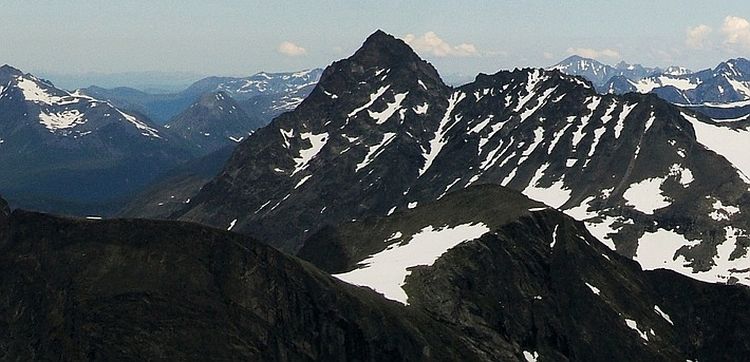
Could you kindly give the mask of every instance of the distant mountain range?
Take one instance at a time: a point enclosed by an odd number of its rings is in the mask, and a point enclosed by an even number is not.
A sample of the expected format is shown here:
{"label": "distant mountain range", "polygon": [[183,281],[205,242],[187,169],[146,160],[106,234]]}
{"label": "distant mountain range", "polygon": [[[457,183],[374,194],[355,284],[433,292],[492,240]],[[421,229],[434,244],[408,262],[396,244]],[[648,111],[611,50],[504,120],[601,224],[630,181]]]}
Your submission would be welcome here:
{"label": "distant mountain range", "polygon": [[35,209],[76,214],[87,213],[111,212],[117,208],[117,204],[153,180],[166,170],[193,157],[192,147],[168,131],[150,122],[147,117],[113,106],[110,102],[88,96],[79,92],[71,93],[57,88],[50,82],[6,65],[0,68],[0,151],[0,185],[0,192],[14,204]]}
{"label": "distant mountain range", "polygon": [[[551,67],[572,75],[579,75],[590,81],[600,93],[624,94],[630,92],[653,93],[666,100],[675,104],[688,106],[713,118],[722,119],[745,119],[750,112],[750,61],[743,58],[731,59],[721,63],[714,68],[694,72],[684,67],[672,66],[663,70],[658,68],[645,68],[638,65],[632,66],[621,63],[613,67],[594,60],[576,56],[572,56]],[[634,69],[630,72],[624,72],[623,69]]]}
{"label": "distant mountain range", "polygon": [[[234,146],[278,114],[295,108],[316,83],[322,70],[272,74],[261,73],[245,78],[207,78],[176,94],[151,94],[128,88],[105,89],[93,87],[72,92],[60,89],[48,81],[6,65],[0,68],[0,148],[0,175],[0,192],[15,206],[44,211],[79,215],[94,214],[112,215],[153,183],[163,183],[173,170],[187,162],[217,162],[206,168],[218,171],[227,157],[208,156],[222,149]],[[167,125],[152,122],[149,115],[170,116]],[[214,175],[214,171],[201,174],[201,182]]]}
{"label": "distant mountain range", "polygon": [[204,93],[224,92],[238,102],[247,113],[267,123],[278,114],[293,109],[310,92],[322,73],[321,68],[297,72],[281,73],[270,73],[262,72],[245,78],[225,77],[210,77],[199,80],[180,92],[165,94],[152,94],[126,87],[107,89],[93,86],[81,89],[80,93],[107,100],[120,107],[140,112],[151,118],[157,123],[162,124],[166,123],[199,99]]}
{"label": "distant mountain range", "polygon": [[[597,89],[601,90],[609,81],[612,77],[624,77],[627,79],[641,79],[656,73],[662,73],[661,69],[657,67],[655,68],[645,67],[639,64],[630,64],[621,62],[614,66],[607,65],[596,60],[575,55],[572,55],[551,67],[548,69],[555,69],[567,74],[581,76],[592,82]],[[677,67],[670,67],[672,70],[677,69]]]}
{"label": "distant mountain range", "polygon": [[246,78],[220,77],[210,77],[197,81],[183,91],[169,94],[151,94],[130,88],[119,88],[107,89],[92,87],[78,90],[79,93],[106,100],[119,107],[143,114],[173,130],[186,141],[197,148],[200,155],[206,155],[223,147],[237,143],[255,130],[267,124],[275,117],[284,112],[292,110],[308,95],[320,77],[321,68],[296,72],[282,73],[268,73],[262,72]]}
{"label": "distant mountain range", "polygon": [[94,85],[105,88],[124,87],[128,87],[138,89],[148,93],[172,93],[181,91],[196,81],[206,76],[198,73],[173,71],[130,71],[113,73],[93,72],[38,72],[38,75],[51,80],[60,88],[67,89],[77,89]]}

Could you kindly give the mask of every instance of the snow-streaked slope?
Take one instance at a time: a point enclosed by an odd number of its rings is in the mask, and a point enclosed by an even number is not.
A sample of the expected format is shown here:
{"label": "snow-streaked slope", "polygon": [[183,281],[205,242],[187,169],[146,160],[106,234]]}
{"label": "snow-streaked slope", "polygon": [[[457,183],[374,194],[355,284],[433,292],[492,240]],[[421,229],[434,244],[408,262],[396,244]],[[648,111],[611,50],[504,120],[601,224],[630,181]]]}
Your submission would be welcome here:
{"label": "snow-streaked slope", "polygon": [[[71,130],[88,122],[92,119],[99,119],[106,118],[110,120],[119,120],[136,128],[141,135],[153,138],[162,138],[158,129],[149,125],[144,121],[135,116],[118,109],[108,102],[90,97],[77,92],[72,93],[59,89],[44,81],[29,74],[17,75],[10,83],[20,89],[25,101],[37,106],[29,111],[38,114],[39,123],[51,133],[62,136],[72,135]],[[89,112],[97,112],[96,116],[89,116]],[[97,107],[105,110],[101,115]],[[76,137],[81,133],[75,133]]]}

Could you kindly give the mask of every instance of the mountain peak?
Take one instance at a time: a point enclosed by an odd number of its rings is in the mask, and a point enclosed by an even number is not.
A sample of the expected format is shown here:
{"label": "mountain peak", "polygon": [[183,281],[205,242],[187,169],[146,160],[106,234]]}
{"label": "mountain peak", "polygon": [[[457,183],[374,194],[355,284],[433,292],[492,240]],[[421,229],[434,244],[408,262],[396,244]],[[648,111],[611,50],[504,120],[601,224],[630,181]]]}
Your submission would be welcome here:
{"label": "mountain peak", "polygon": [[365,44],[369,41],[376,41],[379,39],[386,40],[395,40],[396,38],[382,30],[378,29],[365,39]]}
{"label": "mountain peak", "polygon": [[328,102],[332,99],[329,94],[336,94],[354,89],[362,95],[371,96],[381,87],[390,87],[391,92],[399,91],[403,92],[412,90],[412,93],[445,88],[445,84],[440,77],[436,69],[428,62],[419,57],[406,42],[382,31],[378,30],[369,36],[362,45],[352,56],[335,62],[324,70],[316,87],[320,91],[314,92],[300,104],[302,106],[320,101]]}
{"label": "mountain peak", "polygon": [[20,70],[14,67],[7,64],[2,64],[4,65],[0,66],[0,72],[10,72],[19,74],[23,74]]}
{"label": "mountain peak", "polygon": [[583,57],[579,55],[575,54],[573,54],[566,58],[561,61],[561,63],[565,62],[583,60],[594,60],[592,59]]}
{"label": "mountain peak", "polygon": [[581,75],[576,73],[577,72],[595,69],[599,70],[603,73],[613,68],[610,66],[600,62],[597,60],[580,56],[575,54],[566,58],[549,68],[552,69],[556,69],[564,71],[573,72],[574,74]]}
{"label": "mountain peak", "polygon": [[4,84],[3,85],[10,81],[12,77],[19,76],[23,75],[23,72],[18,69],[11,66],[7,64],[3,64],[5,65],[0,66],[0,82]]}
{"label": "mountain peak", "polygon": [[732,78],[741,78],[743,79],[749,75],[750,75],[750,61],[744,58],[733,58],[719,64],[714,70],[714,74],[722,74],[728,76]]}
{"label": "mountain peak", "polygon": [[364,65],[372,65],[389,66],[399,64],[405,64],[423,60],[404,41],[382,31],[378,30],[367,38],[363,44],[350,59],[355,60]]}
{"label": "mountain peak", "polygon": [[594,59],[585,57],[575,54],[573,54],[559,62],[558,65],[572,63],[582,61],[589,63],[598,63],[602,63]]}

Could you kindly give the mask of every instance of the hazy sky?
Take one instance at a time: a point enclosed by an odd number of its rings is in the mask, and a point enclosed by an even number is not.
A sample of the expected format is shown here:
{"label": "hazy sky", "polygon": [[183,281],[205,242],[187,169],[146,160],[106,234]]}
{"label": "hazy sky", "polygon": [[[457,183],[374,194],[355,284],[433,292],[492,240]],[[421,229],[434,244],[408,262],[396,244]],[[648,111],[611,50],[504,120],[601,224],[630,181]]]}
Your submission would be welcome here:
{"label": "hazy sky", "polygon": [[750,1],[678,1],[674,0],[640,1],[405,1],[388,0],[372,1],[189,1],[32,1],[0,0],[0,63],[8,63],[30,72],[63,73],[153,71],[178,71],[210,75],[248,75],[261,70],[279,71],[322,66],[351,54],[369,34],[378,28],[409,41],[423,57],[433,62],[441,72],[471,74],[521,66],[547,66],[574,52],[612,63],[621,60],[661,66],[677,63],[693,68],[706,68],[730,57],[750,55]]}

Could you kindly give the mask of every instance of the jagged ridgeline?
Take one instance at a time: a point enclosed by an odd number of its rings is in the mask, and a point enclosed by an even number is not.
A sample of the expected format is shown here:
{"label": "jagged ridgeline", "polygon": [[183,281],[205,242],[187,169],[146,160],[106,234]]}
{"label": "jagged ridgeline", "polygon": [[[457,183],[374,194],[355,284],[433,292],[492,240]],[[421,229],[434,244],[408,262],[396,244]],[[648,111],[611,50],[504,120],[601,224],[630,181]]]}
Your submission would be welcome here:
{"label": "jagged ridgeline", "polygon": [[478,76],[475,81],[455,89],[445,85],[432,65],[419,58],[404,42],[379,31],[369,37],[356,53],[327,67],[315,89],[294,111],[282,115],[240,144],[222,172],[173,217],[251,234],[287,251],[297,252],[308,237],[323,227],[404,210],[441,199],[446,193],[481,184],[505,185],[582,220],[596,237],[620,254],[638,260],[645,269],[669,268],[701,280],[750,284],[748,186],[750,170],[742,149],[749,135],[677,107],[650,94],[598,95],[588,81],[553,70],[519,69]]}
{"label": "jagged ridgeline", "polygon": [[733,127],[746,129],[748,125],[736,121],[746,121],[750,112],[750,61],[744,58],[736,58],[722,62],[712,69],[705,69],[694,72],[682,66],[671,66],[664,69],[644,67],[638,64],[619,63],[614,67],[599,62],[593,59],[571,56],[550,68],[572,75],[579,75],[589,80],[600,93],[624,94],[629,92],[652,93],[667,101],[682,106],[689,107],[721,122],[736,122]]}

